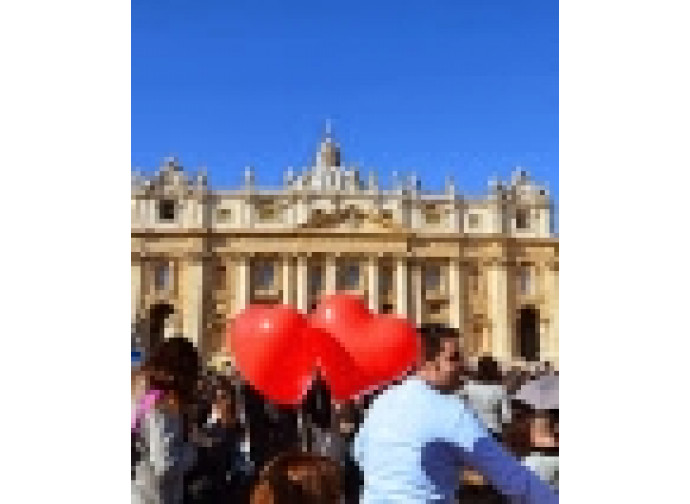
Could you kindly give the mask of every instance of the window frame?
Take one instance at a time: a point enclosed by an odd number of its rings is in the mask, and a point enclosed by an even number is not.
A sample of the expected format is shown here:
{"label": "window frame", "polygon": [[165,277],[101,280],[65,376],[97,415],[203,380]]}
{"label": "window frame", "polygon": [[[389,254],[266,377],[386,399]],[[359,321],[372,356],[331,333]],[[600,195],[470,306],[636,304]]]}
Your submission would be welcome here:
{"label": "window frame", "polygon": [[[345,290],[358,290],[361,286],[361,269],[360,265],[356,262],[350,262],[345,265],[343,273],[341,278],[343,283],[342,288]],[[351,282],[352,279],[355,282]]]}
{"label": "window frame", "polygon": [[[423,282],[424,290],[430,292],[437,292],[441,290],[442,284],[442,279],[443,275],[442,268],[440,264],[429,264],[425,265],[423,273]],[[435,284],[431,286],[429,281],[431,278],[435,278]],[[432,268],[434,273],[432,275]]]}
{"label": "window frame", "polygon": [[[179,206],[176,200],[168,198],[158,200],[157,205],[157,220],[160,222],[173,222],[177,220]],[[171,210],[171,217],[165,216],[165,209]]]}
{"label": "window frame", "polygon": [[[529,230],[531,226],[530,225],[530,213],[529,209],[521,208],[517,208],[515,214],[515,229],[520,231]],[[521,223],[525,225],[520,226]]]}
{"label": "window frame", "polygon": [[275,288],[276,278],[276,269],[275,264],[271,261],[260,261],[256,266],[256,270],[254,278],[255,284],[255,288],[260,291],[270,290]]}
{"label": "window frame", "polygon": [[170,263],[165,261],[160,261],[156,263],[155,262],[153,274],[154,278],[154,287],[156,292],[162,292],[169,291],[171,287],[172,270]]}

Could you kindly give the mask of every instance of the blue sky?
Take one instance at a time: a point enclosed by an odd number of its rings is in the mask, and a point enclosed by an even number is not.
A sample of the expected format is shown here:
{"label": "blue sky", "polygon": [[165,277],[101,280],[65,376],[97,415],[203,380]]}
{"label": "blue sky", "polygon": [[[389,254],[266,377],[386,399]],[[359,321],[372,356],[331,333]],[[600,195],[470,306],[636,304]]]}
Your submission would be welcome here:
{"label": "blue sky", "polygon": [[258,184],[277,185],[286,166],[304,167],[310,160],[329,117],[342,148],[343,163],[359,164],[365,172],[376,168],[384,185],[393,170],[420,174],[424,188],[440,188],[447,173],[454,176],[460,189],[470,193],[483,192],[492,173],[507,178],[513,166],[525,166],[537,179],[547,182],[556,199],[558,192],[558,2],[549,0],[324,1],[136,0],[132,1],[132,167],[153,170],[165,155],[176,155],[186,168],[206,167],[213,186],[238,185],[245,165],[255,165]]}

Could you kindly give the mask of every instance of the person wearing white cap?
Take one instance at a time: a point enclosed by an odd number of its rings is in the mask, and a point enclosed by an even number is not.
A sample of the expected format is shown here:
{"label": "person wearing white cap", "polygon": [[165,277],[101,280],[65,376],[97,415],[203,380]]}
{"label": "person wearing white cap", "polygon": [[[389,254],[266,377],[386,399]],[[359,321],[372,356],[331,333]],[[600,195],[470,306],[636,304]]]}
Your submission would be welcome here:
{"label": "person wearing white cap", "polygon": [[559,466],[558,449],[558,412],[559,408],[558,375],[545,375],[539,378],[529,381],[518,390],[514,397],[515,401],[527,408],[530,412],[529,417],[530,453],[523,458],[523,464],[529,467],[545,481],[549,482],[554,487],[558,488],[558,470]]}

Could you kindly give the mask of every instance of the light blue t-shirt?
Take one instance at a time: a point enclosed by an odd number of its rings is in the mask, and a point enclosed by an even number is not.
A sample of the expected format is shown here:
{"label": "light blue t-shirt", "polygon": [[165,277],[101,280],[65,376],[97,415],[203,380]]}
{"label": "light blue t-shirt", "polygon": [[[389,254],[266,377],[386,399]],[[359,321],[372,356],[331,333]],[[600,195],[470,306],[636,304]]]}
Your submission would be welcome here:
{"label": "light blue t-shirt", "polygon": [[557,504],[558,497],[555,491],[507,452],[490,434],[483,424],[458,396],[442,394],[433,389],[420,378],[412,377],[382,394],[371,406],[355,440],[354,453],[364,477],[364,485],[361,504],[401,504],[454,503],[463,465],[470,465],[486,477],[491,484],[505,496],[523,504]]}
{"label": "light blue t-shirt", "polygon": [[451,502],[458,487],[463,463],[463,451],[471,451],[477,440],[489,436],[487,430],[457,396],[440,394],[420,378],[412,377],[383,393],[372,405],[355,440],[355,456],[365,477],[361,504]]}

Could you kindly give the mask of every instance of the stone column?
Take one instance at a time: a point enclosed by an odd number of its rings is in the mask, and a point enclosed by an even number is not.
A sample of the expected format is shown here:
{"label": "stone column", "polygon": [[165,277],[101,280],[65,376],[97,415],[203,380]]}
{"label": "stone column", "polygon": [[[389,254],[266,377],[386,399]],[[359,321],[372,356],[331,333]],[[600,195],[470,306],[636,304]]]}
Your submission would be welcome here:
{"label": "stone column", "polygon": [[450,209],[449,218],[448,217],[447,227],[452,231],[450,232],[456,233],[460,232],[461,225],[459,225],[460,219],[458,205],[454,202]]}
{"label": "stone column", "polygon": [[548,330],[541,334],[542,341],[540,344],[542,348],[541,360],[546,360],[552,362],[557,369],[558,367],[559,355],[558,344],[559,346],[558,321],[558,309],[559,283],[557,266],[551,265],[545,269],[546,281],[546,293],[545,291],[548,323]]}
{"label": "stone column", "polygon": [[243,226],[247,228],[252,228],[254,223],[253,215],[254,213],[251,197],[246,197],[242,204],[243,216]]}
{"label": "stone column", "polygon": [[336,292],[337,288],[337,271],[336,256],[330,254],[326,256],[325,279],[325,294],[332,294]]}
{"label": "stone column", "polygon": [[194,220],[196,211],[194,199],[187,199],[178,201],[177,206],[177,212],[179,212],[179,219],[180,227],[188,229],[194,227]]}
{"label": "stone column", "polygon": [[308,257],[303,255],[297,255],[297,308],[304,313],[307,313],[309,305],[308,278]]}
{"label": "stone column", "polygon": [[491,265],[487,270],[488,297],[489,313],[491,328],[492,353],[494,357],[503,362],[511,361],[512,355],[512,315],[510,312],[510,291],[508,266],[501,261]]}
{"label": "stone column", "polygon": [[458,329],[461,333],[465,332],[466,293],[466,273],[465,269],[458,259],[452,258],[449,262],[449,292],[451,304],[451,310],[450,325]]}
{"label": "stone column", "polygon": [[191,258],[184,262],[182,270],[181,288],[182,294],[182,323],[183,335],[188,339],[194,343],[197,349],[201,350],[203,331],[203,264],[201,258]]}
{"label": "stone column", "polygon": [[422,276],[422,265],[420,260],[413,261],[411,274],[412,292],[411,296],[414,309],[413,314],[415,323],[418,327],[423,321],[423,310],[424,302]]}
{"label": "stone column", "polygon": [[238,258],[236,265],[236,282],[235,287],[236,291],[234,313],[236,315],[242,312],[250,303],[251,273],[251,259],[248,255],[243,255]]}
{"label": "stone column", "polygon": [[372,312],[377,313],[379,312],[379,276],[378,259],[375,255],[368,258],[367,267],[368,265],[368,294],[369,308]]}
{"label": "stone column", "polygon": [[490,213],[491,225],[490,232],[496,234],[502,234],[504,231],[504,220],[505,218],[503,205],[501,201],[497,199],[493,204],[489,205]]}
{"label": "stone column", "polygon": [[292,271],[291,264],[292,260],[289,255],[284,255],[282,262],[282,303],[288,305],[293,304],[292,295]]}
{"label": "stone column", "polygon": [[546,207],[535,211],[539,217],[539,233],[541,237],[549,237],[551,230],[551,211],[550,207]]}
{"label": "stone column", "polygon": [[409,310],[408,279],[407,259],[403,257],[396,258],[395,280],[396,302],[396,315],[407,318]]}
{"label": "stone column", "polygon": [[137,260],[136,262],[132,262],[131,267],[131,321],[133,325],[137,320],[137,316],[140,315],[139,311],[141,302],[142,282],[142,270],[141,263]]}
{"label": "stone column", "polygon": [[483,355],[492,353],[492,349],[493,345],[492,346],[491,327],[482,326],[481,333],[481,337],[480,354]]}

